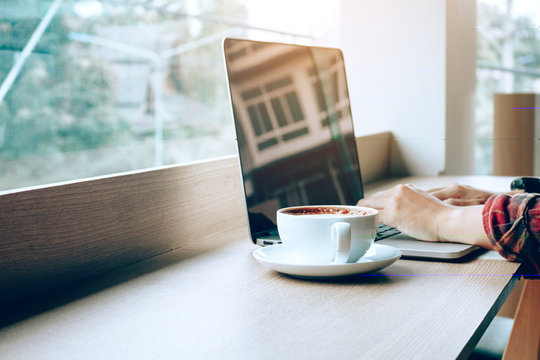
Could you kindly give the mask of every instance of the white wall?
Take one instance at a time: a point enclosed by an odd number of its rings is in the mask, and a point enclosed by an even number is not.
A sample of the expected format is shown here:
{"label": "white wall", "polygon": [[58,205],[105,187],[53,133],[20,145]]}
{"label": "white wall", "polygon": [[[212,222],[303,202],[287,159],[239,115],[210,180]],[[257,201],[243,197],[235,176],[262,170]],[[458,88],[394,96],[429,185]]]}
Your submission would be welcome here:
{"label": "white wall", "polygon": [[445,168],[445,124],[446,10],[446,0],[342,0],[341,5],[341,46],[345,56],[355,129],[358,135],[391,130],[397,139],[393,151],[392,174],[397,175],[409,174],[420,175],[436,175]]}
{"label": "white wall", "polygon": [[450,175],[474,174],[475,170],[474,162],[475,138],[475,101],[476,79],[476,53],[477,49],[476,32],[476,0],[447,0],[446,63],[446,161],[444,173]]}

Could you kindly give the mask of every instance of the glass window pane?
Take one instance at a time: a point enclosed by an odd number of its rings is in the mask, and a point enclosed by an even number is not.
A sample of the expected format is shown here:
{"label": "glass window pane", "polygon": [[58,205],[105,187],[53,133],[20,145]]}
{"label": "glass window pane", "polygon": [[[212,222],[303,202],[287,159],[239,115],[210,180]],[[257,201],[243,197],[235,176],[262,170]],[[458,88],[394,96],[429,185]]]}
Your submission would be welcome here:
{"label": "glass window pane", "polygon": [[278,144],[278,140],[276,138],[273,138],[266,140],[258,144],[258,150],[261,151]]}
{"label": "glass window pane", "polygon": [[286,94],[286,99],[294,120],[296,122],[302,121],[304,118],[303,112],[296,93],[294,92],[290,92]]}
{"label": "glass window pane", "polygon": [[338,76],[338,72],[336,71],[331,74],[332,92],[332,99],[333,99],[335,104],[339,102],[339,90],[338,85],[339,87]]}
{"label": "glass window pane", "polygon": [[299,129],[283,135],[282,137],[283,141],[289,141],[308,134],[309,133],[309,129],[306,127]]}
{"label": "glass window pane", "polygon": [[267,92],[271,92],[278,89],[288,85],[292,85],[292,81],[291,77],[284,77],[286,78],[279,79],[265,85],[265,89]]}
{"label": "glass window pane", "polygon": [[288,125],[287,119],[286,117],[279,98],[272,98],[271,101],[272,107],[276,118],[280,127],[283,127]]}
{"label": "glass window pane", "polygon": [[261,127],[260,122],[255,106],[248,106],[248,111],[252,126],[254,130],[256,136],[260,136],[263,132]]}
{"label": "glass window pane", "polygon": [[255,98],[261,96],[262,92],[261,92],[260,88],[257,87],[243,92],[242,94],[242,98],[245,100],[251,100],[249,99]]}
{"label": "glass window pane", "polygon": [[257,106],[263,123],[265,132],[268,132],[273,130],[273,128],[265,103],[261,102]]}
{"label": "glass window pane", "polygon": [[476,121],[475,134],[476,139],[475,156],[475,173],[480,174],[491,174],[493,159],[493,126],[494,110],[493,99],[495,93],[540,93],[540,46],[540,32],[538,28],[540,21],[540,8],[537,3],[524,1],[490,0],[477,0],[477,54],[475,114]]}
{"label": "glass window pane", "polygon": [[319,109],[319,111],[326,111],[327,105],[326,106],[326,101],[320,81],[316,81],[313,85],[316,96]]}
{"label": "glass window pane", "polygon": [[[339,5],[337,0],[297,0],[294,10],[282,11],[289,3],[282,0],[266,3],[255,0],[157,1],[138,0],[122,1],[78,0],[74,1],[6,0],[0,2],[0,190],[10,189],[127,171],[236,153],[235,137],[224,67],[222,41],[224,37],[254,37],[272,41],[311,44],[315,38],[323,38],[335,43]],[[257,104],[252,110],[243,109],[259,135],[274,128],[268,109]],[[320,11],[330,20],[324,28],[313,26],[315,18],[303,16],[307,9]],[[241,66],[246,50],[241,48],[230,60]],[[253,101],[264,90],[252,88],[253,92],[241,94]],[[285,85],[290,79],[270,84],[271,88]],[[247,85],[250,74],[243,74]]]}

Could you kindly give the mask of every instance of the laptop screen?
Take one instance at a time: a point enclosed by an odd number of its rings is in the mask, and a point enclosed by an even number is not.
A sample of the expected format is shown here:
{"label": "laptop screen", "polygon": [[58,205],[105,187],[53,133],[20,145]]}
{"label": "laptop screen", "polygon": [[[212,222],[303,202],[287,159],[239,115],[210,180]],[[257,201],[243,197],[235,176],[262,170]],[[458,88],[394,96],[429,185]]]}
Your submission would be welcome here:
{"label": "laptop screen", "polygon": [[353,205],[363,197],[363,193],[342,52],[338,49],[263,42],[228,38],[223,41],[239,155],[251,235],[253,240],[277,235],[276,224],[276,211],[283,207],[302,205],[343,204]]}

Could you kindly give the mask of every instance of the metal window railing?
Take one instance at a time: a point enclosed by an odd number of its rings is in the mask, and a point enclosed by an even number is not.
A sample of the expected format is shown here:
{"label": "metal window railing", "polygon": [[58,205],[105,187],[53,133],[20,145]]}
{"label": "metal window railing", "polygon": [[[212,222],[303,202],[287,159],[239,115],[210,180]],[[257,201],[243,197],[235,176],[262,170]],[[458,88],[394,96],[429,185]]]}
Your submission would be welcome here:
{"label": "metal window railing", "polygon": [[479,61],[477,64],[477,68],[482,69],[491,70],[495,70],[505,72],[515,73],[516,74],[527,75],[535,77],[540,77],[540,70],[535,68],[525,67],[507,67],[500,65]]}

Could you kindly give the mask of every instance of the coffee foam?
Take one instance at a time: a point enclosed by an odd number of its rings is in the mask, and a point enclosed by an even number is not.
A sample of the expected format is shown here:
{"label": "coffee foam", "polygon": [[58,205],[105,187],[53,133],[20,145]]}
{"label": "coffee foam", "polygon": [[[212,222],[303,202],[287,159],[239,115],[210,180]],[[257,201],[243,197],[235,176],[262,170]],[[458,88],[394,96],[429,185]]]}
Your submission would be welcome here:
{"label": "coffee foam", "polygon": [[360,216],[364,216],[369,214],[367,210],[344,207],[315,207],[309,207],[293,208],[283,211],[283,213],[291,215],[341,215]]}

